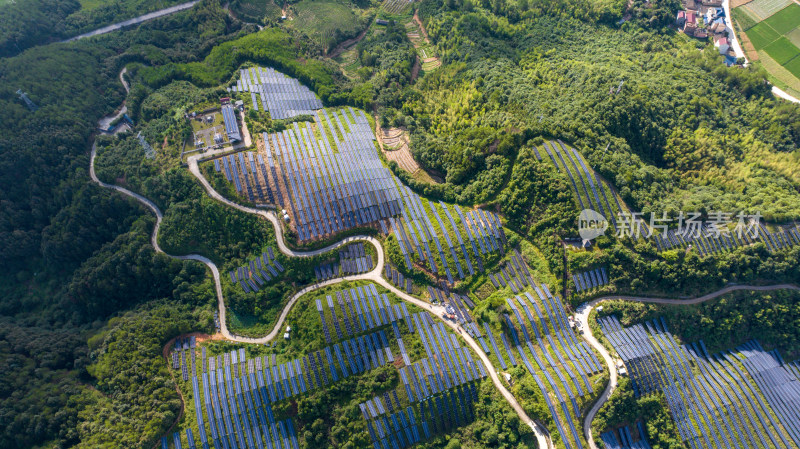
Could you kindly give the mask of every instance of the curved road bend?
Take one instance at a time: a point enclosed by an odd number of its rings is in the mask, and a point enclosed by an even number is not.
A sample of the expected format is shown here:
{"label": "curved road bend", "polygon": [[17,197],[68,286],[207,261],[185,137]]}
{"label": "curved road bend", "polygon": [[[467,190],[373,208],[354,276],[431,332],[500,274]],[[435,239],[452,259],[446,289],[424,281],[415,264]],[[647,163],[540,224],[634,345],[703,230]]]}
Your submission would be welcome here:
{"label": "curved road bend", "polygon": [[799,286],[792,284],[777,284],[768,286],[736,285],[729,285],[719,290],[699,297],[688,299],[677,299],[614,295],[600,297],[579,306],[575,315],[580,322],[583,330],[582,335],[585,341],[600,353],[605,361],[610,374],[610,380],[605,390],[595,403],[584,419],[584,433],[591,449],[597,449],[592,436],[591,424],[599,409],[607,402],[617,385],[618,378],[615,364],[612,357],[606,349],[594,336],[588,322],[591,311],[602,302],[614,300],[619,300],[666,305],[687,305],[698,304],[718,297],[731,292],[740,290],[761,291],[788,290],[800,290]]}
{"label": "curved road bend", "polygon": [[[90,160],[90,178],[99,185],[132,197],[152,210],[156,216],[156,223],[150,240],[155,250],[175,259],[199,261],[209,267],[213,275],[218,302],[221,332],[225,338],[231,341],[247,343],[267,343],[278,335],[293,305],[305,294],[323,287],[350,280],[368,280],[385,287],[400,298],[432,313],[439,320],[444,310],[441,306],[431,305],[398,289],[381,277],[384,257],[382,246],[378,240],[369,236],[354,236],[346,238],[325,248],[306,252],[294,251],[285,244],[280,221],[274,212],[255,209],[240,205],[225,198],[214,190],[199,170],[197,162],[199,155],[193,156],[187,160],[190,170],[197,178],[211,197],[238,210],[259,215],[270,221],[273,225],[279,250],[285,255],[293,257],[308,257],[324,253],[354,241],[365,241],[375,246],[379,261],[371,272],[326,281],[308,286],[295,294],[284,307],[272,331],[266,337],[254,338],[233,335],[227,328],[224,298],[222,291],[219,272],[215,264],[204,256],[196,254],[177,256],[168,254],[158,245],[157,237],[163,215],[159,208],[151,201],[143,196],[122,187],[102,182],[96,175],[94,164],[96,156],[96,142],[93,142]],[[498,376],[496,370],[481,348],[469,335],[461,332],[457,324],[441,319],[444,323],[458,333],[482,360],[495,386],[517,414],[533,431],[540,449],[553,447],[545,431],[528,417],[523,408],[506,388]]]}

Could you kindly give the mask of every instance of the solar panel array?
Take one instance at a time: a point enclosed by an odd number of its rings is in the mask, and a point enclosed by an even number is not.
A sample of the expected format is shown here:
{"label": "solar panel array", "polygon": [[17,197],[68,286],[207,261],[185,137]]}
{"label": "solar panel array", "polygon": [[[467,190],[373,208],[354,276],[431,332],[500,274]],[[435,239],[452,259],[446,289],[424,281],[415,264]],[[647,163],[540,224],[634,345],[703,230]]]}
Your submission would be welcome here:
{"label": "solar panel array", "polygon": [[363,227],[380,224],[382,230],[388,232],[384,220],[399,214],[402,204],[396,181],[389,170],[382,165],[375,147],[372,130],[363,112],[349,108],[331,112],[321,110],[314,114],[314,126],[309,122],[293,123],[290,128],[280,133],[262,134],[257,142],[259,152],[266,160],[268,168],[265,184],[276,193],[274,197],[292,219],[300,241],[304,242],[356,227]]}
{"label": "solar panel array", "polygon": [[411,278],[406,278],[403,273],[398,270],[398,268],[387,262],[384,267],[384,277],[395,285],[399,288],[404,289],[406,293],[413,294],[413,283]]}
{"label": "solar panel array", "polygon": [[[581,209],[591,209],[597,211],[610,221],[613,229],[617,228],[616,218],[619,213],[626,211],[613,191],[600,180],[595,172],[589,168],[584,160],[577,151],[558,140],[543,143],[543,148],[546,155],[559,172],[565,172],[573,188],[573,191]],[[534,146],[534,153],[538,160],[543,160],[542,152]]]}
{"label": "solar panel array", "polygon": [[225,104],[221,108],[225,130],[229,141],[238,141],[242,140],[238,124],[236,117],[236,113],[233,105]]}
{"label": "solar panel array", "polygon": [[[480,209],[463,212],[461,208],[456,206],[456,217],[451,213],[447,205],[440,201],[438,209],[435,203],[424,200],[404,186],[402,189],[406,207],[403,211],[402,220],[392,220],[391,225],[396,234],[400,250],[409,269],[413,269],[413,258],[435,274],[446,277],[449,283],[454,283],[456,275],[460,280],[466,278],[465,265],[470,276],[476,272],[473,262],[477,265],[477,271],[483,271],[483,257],[495,252],[503,253],[506,237],[499,219],[496,214]],[[462,232],[467,235],[473,252],[471,256],[462,237]],[[438,224],[438,232],[433,223]],[[456,237],[455,241],[451,238],[451,234]],[[434,216],[433,222],[429,216]]]}
{"label": "solar panel array", "polygon": [[659,251],[664,251],[676,248],[693,248],[702,256],[719,253],[759,242],[763,242],[771,252],[777,251],[800,244],[800,229],[796,226],[782,227],[776,232],[770,232],[763,224],[759,223],[756,237],[747,231],[740,234],[736,232],[715,233],[711,231],[707,225],[700,226],[700,232],[685,232],[686,235],[680,234],[674,229],[669,229],[659,234],[654,234],[653,238]]}
{"label": "solar panel array", "polygon": [[171,355],[172,359],[172,368],[181,370],[183,380],[188,382],[189,376],[189,368],[187,360],[187,355],[191,361],[192,367],[194,367],[196,356],[195,352],[196,340],[195,336],[191,336],[185,339],[177,338],[175,341],[174,349]]}
{"label": "solar panel array", "polygon": [[262,109],[269,111],[271,119],[279,120],[304,115],[312,114],[323,107],[321,100],[312,91],[295,79],[287,76],[271,68],[256,67],[240,70],[240,78],[235,86],[228,89],[233,92],[250,92],[253,109],[260,110],[259,103],[260,99]]}
{"label": "solar panel array", "polygon": [[586,271],[575,273],[572,276],[577,292],[588,291],[607,284],[609,283],[608,273],[605,267],[601,267]]}
{"label": "solar panel array", "polygon": [[[392,325],[396,321],[402,318],[396,311],[396,307],[392,306],[386,294],[379,294],[374,284],[370,284],[349,289],[336,290],[336,302],[332,296],[327,296],[325,305],[321,299],[317,299],[317,309],[320,316],[323,333],[327,343],[352,335],[388,325]],[[332,324],[336,332],[335,338],[331,335],[328,323]],[[339,313],[335,312],[338,303]]]}
{"label": "solar panel array", "polygon": [[[272,201],[283,208],[291,220],[300,242],[315,240],[355,227],[378,226],[385,233],[394,230],[408,270],[416,268],[412,259],[451,282],[483,270],[482,256],[503,250],[506,238],[497,214],[479,209],[464,212],[457,206],[455,217],[444,203],[435,204],[423,199],[401,184],[381,162],[376,146],[373,131],[364,113],[348,108],[329,112],[321,107],[304,111],[313,116],[313,122],[295,122],[286,131],[271,134],[263,133],[257,141],[259,160],[266,160],[265,164],[251,164],[250,170],[238,168],[234,156],[228,156],[214,166],[219,171],[225,171],[226,180],[235,184],[238,192],[253,201]],[[254,68],[244,70],[235,91],[257,93],[272,111],[268,96],[261,95],[265,81],[282,77],[290,85],[297,82],[269,69]],[[472,250],[470,255],[462,232],[467,234]],[[297,101],[306,101],[302,93]]]}
{"label": "solar panel array", "polygon": [[[264,447],[262,440],[266,440],[266,447],[284,448],[288,449],[297,448],[297,438],[291,420],[276,420],[272,410],[273,403],[289,399],[356,374],[391,363],[394,359],[385,332],[381,330],[346,340],[305,356],[278,364],[275,355],[248,359],[243,349],[236,350],[208,359],[208,369],[200,374],[196,369],[192,378],[193,398],[202,448],[245,447]],[[206,432],[207,427],[211,432],[210,440]]]}
{"label": "solar panel array", "polygon": [[279,273],[283,272],[284,268],[275,256],[274,250],[270,246],[267,252],[264,252],[259,256],[252,260],[248,261],[248,264],[239,267],[235,270],[229,271],[229,278],[233,284],[238,284],[246,293],[257,292],[266,284],[279,277]]}
{"label": "solar panel array", "polygon": [[[522,364],[533,377],[544,398],[558,430],[567,448],[582,447],[583,443],[578,429],[581,423],[581,410],[578,404],[579,399],[595,392],[589,377],[601,372],[604,368],[594,353],[583,341],[579,341],[572,328],[562,302],[550,292],[546,285],[537,286],[527,275],[527,268],[519,255],[515,255],[517,264],[514,268],[520,278],[525,278],[536,295],[526,292],[506,299],[508,313],[503,314],[505,332],[501,332],[499,336],[504,348],[504,353],[500,352],[496,339],[487,323],[483,323],[491,348],[485,347],[487,353],[494,351],[502,368],[507,370],[506,359],[514,366]],[[506,331],[511,338],[507,338]]]}
{"label": "solar panel array", "polygon": [[530,275],[529,270],[518,251],[511,255],[510,260],[503,263],[499,272],[488,274],[489,279],[495,288],[500,289],[508,286],[515,294],[520,292],[528,286],[534,284]]}
{"label": "solar panel array", "polygon": [[[702,341],[687,345],[679,345],[669,332],[663,318],[623,329],[614,317],[606,317],[599,320],[604,333],[623,359],[635,351],[646,352],[645,345],[655,349],[655,355],[649,359],[654,366],[649,372],[659,380],[642,380],[642,368],[634,363],[624,362],[629,373],[636,372],[638,393],[645,391],[643,385],[658,383],[667,400],[667,404],[681,439],[692,448],[745,448],[800,447],[800,383],[796,366],[783,363],[777,351],[766,352],[754,341],[748,342],[735,350],[709,356]],[[633,348],[632,336],[637,337],[640,348]]]}
{"label": "solar panel array", "polygon": [[234,155],[229,155],[214,159],[215,171],[224,173],[227,180],[234,183],[238,193],[247,195],[249,201],[259,204],[275,204],[277,195],[268,182],[268,174],[264,160],[263,155],[252,152],[244,152]]}
{"label": "solar panel array", "polygon": [[635,442],[633,436],[628,426],[623,426],[615,430],[610,430],[601,434],[601,440],[605,446],[606,449],[652,449],[647,440],[644,427],[642,421],[638,421],[636,426],[638,434],[638,440]]}
{"label": "solar panel array", "polygon": [[[204,449],[213,448],[235,447],[296,449],[299,447],[294,425],[291,419],[277,420],[271,406],[275,399],[273,385],[280,384],[281,379],[277,377],[277,370],[270,371],[265,357],[263,364],[261,358],[247,360],[244,349],[238,349],[218,357],[209,357],[208,362],[208,369],[199,374],[197,369],[192,377],[192,387],[200,446]],[[190,447],[197,447],[191,430],[187,428],[187,439]],[[286,387],[285,365],[281,365],[284,383]],[[175,436],[176,448],[180,443],[179,436]],[[210,438],[206,431],[210,429]],[[297,388],[293,382],[292,387]]]}
{"label": "solar panel array", "polygon": [[373,261],[371,255],[366,253],[363,242],[359,242],[347,246],[339,251],[339,258],[338,262],[331,262],[322,264],[314,267],[315,276],[318,281],[326,280],[337,277],[372,271],[373,265]]}
{"label": "solar panel array", "polygon": [[[477,400],[477,389],[475,383],[488,375],[481,360],[473,357],[468,348],[460,346],[457,338],[440,322],[435,322],[427,312],[421,312],[405,317],[411,330],[411,317],[414,323],[413,327],[421,338],[427,357],[414,363],[404,356],[405,367],[400,368],[401,388],[374,397],[359,405],[374,447],[406,447],[428,438],[435,433],[474,421],[473,401]],[[395,327],[395,329],[402,352],[406,351]]]}

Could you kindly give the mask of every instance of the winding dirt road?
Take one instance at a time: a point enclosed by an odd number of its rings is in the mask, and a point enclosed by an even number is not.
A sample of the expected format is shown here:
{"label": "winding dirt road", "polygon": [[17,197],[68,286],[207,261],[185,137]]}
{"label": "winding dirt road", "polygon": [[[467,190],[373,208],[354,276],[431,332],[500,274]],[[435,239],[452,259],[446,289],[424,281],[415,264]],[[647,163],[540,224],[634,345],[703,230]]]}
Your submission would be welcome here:
{"label": "winding dirt road", "polygon": [[585,341],[602,355],[610,374],[610,380],[605,390],[587,414],[583,424],[585,436],[591,449],[598,449],[592,436],[591,424],[599,409],[606,403],[617,386],[618,380],[617,371],[613,358],[603,345],[595,338],[589,325],[589,318],[591,311],[604,301],[619,300],[666,305],[688,305],[697,304],[714,299],[731,292],[740,290],[757,291],[793,290],[800,291],[800,287],[793,284],[777,284],[766,286],[738,285],[730,285],[711,293],[696,298],[684,299],[657,298],[636,296],[614,295],[599,297],[578,307],[575,318],[580,322],[583,331],[582,335]]}

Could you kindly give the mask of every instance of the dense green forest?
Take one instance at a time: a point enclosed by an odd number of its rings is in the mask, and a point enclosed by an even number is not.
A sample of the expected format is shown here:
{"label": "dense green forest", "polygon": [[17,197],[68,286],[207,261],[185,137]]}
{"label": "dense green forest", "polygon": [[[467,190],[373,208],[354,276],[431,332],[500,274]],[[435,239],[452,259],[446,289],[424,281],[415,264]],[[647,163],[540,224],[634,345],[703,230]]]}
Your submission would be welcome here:
{"label": "dense green forest", "polygon": [[[782,105],[772,98],[761,72],[724,67],[713,52],[697,52],[697,44],[652,23],[642,27],[627,23],[619,30],[566,17],[528,15],[517,23],[502,14],[474,11],[436,9],[422,2],[428,31],[447,65],[419,82],[405,110],[412,125],[414,154],[420,162],[445,174],[457,197],[478,202],[496,193],[499,187],[476,175],[499,166],[498,175],[506,174],[510,166],[495,159],[499,157],[513,162],[520,144],[535,136],[554,136],[574,143],[605,178],[613,181],[625,201],[636,210],[674,213],[680,210],[759,210],[770,222],[800,218],[800,198],[797,191],[796,155],[800,137],[800,112],[796,105]],[[608,93],[624,81],[620,93]]]}
{"label": "dense green forest", "polygon": [[[101,445],[140,447],[153,445],[181,409],[176,390],[163,380],[166,372],[160,349],[169,338],[188,330],[211,330],[210,305],[217,303],[203,265],[177,261],[155,253],[148,240],[155,222],[150,213],[134,202],[88,182],[90,139],[98,119],[120,105],[125,95],[117,75],[124,64],[138,60],[146,64],[189,61],[209,51],[214,45],[245,32],[212,1],[189,11],[149,22],[136,30],[110,34],[90,41],[34,47],[14,57],[0,59],[0,175],[0,316],[0,358],[5,381],[0,396],[0,434],[0,447],[71,446],[97,447]],[[21,87],[40,108],[30,112],[14,92]],[[162,206],[183,195],[179,189],[172,189],[174,197],[153,198]],[[132,107],[137,95],[147,94],[136,87],[128,103]],[[160,178],[172,188],[181,179]],[[130,413],[129,407],[138,407],[143,413]]]}
{"label": "dense green forest", "polygon": [[110,1],[84,0],[14,0],[0,4],[0,57],[15,55],[31,47],[69,38],[108,25],[136,17],[160,9],[181,3],[181,0],[114,0]]}
{"label": "dense green forest", "polygon": [[[272,66],[312,87],[327,106],[350,105],[374,111],[382,125],[408,128],[416,160],[445,176],[443,184],[425,184],[388,164],[405,182],[426,196],[495,209],[517,237],[540,251],[551,279],[564,279],[568,271],[607,264],[614,284],[608,291],[691,295],[732,283],[800,280],[800,248],[772,254],[761,244],[710,257],[676,251],[658,254],[651,244],[601,237],[592,251],[566,255],[560,239],[575,235],[577,208],[565,176],[534,157],[532,148],[554,137],[574,145],[635,211],[760,211],[771,223],[800,219],[798,156],[800,108],[773,100],[761,72],[724,67],[715,53],[669,29],[677,2],[671,0],[633,1],[630,21],[618,27],[626,1],[522,0],[422,0],[417,9],[444,65],[414,81],[415,53],[400,20],[367,35],[357,46],[358,76],[348,79],[337,63],[323,56],[346,32],[327,39],[266,20],[262,32],[229,16],[218,0],[204,0],[192,10],[157,19],[132,29],[70,44],[46,43],[176,2],[112,2],[102,5],[71,0],[19,0],[0,5],[0,262],[0,358],[4,382],[0,389],[0,447],[150,447],[176,420],[182,404],[161,355],[163,344],[186,331],[213,331],[214,287],[204,266],[155,253],[149,239],[156,220],[141,205],[88,182],[89,152],[97,120],[125,102],[137,128],[158,150],[156,160],[148,161],[132,134],[98,138],[98,176],[150,197],[165,214],[158,243],[169,253],[201,252],[228,271],[274,244],[272,227],[246,214],[238,214],[209,199],[176,157],[190,129],[182,118],[185,108],[215,102],[244,62]],[[774,293],[766,295],[738,294],[699,306],[672,309],[623,304],[608,307],[626,322],[664,314],[674,333],[721,350],[752,336],[797,358],[797,294]],[[425,447],[519,447],[523,426],[487,382],[483,382],[478,422],[425,443]],[[228,283],[223,288],[241,328],[261,335],[289,295],[313,277],[310,267],[323,258],[286,262],[288,279],[257,296],[240,294]],[[336,440],[347,429],[333,424],[329,392],[320,392],[301,403],[303,419],[313,423],[306,441]],[[600,419],[617,424],[621,413],[665,412],[658,399],[637,400],[623,394]],[[661,448],[671,447],[671,420],[653,420],[663,437]],[[124,66],[133,87],[127,97],[117,75]],[[31,112],[14,92],[25,91],[40,108]],[[530,410],[542,406],[531,392]],[[355,420],[352,403],[343,408]],[[608,94],[623,81],[620,94]],[[556,280],[554,291],[568,287]]]}

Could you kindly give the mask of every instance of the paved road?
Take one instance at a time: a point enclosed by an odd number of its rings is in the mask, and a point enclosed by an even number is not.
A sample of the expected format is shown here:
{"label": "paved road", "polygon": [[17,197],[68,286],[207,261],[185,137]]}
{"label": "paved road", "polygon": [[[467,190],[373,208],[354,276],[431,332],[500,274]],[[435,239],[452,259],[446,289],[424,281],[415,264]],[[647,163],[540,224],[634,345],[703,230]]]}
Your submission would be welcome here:
{"label": "paved road", "polygon": [[195,0],[163,9],[156,11],[137,17],[100,28],[62,41],[63,42],[70,42],[89,37],[108,33],[120,29],[124,27],[138,24],[150,20],[184,10],[188,9],[194,6],[200,0]]}
{"label": "paved road", "polygon": [[618,381],[615,363],[612,357],[606,349],[594,336],[588,322],[591,311],[600,303],[613,300],[621,300],[668,305],[690,305],[704,302],[734,291],[742,290],[757,291],[794,290],[800,291],[800,287],[793,284],[779,284],[766,286],[738,285],[729,285],[717,291],[695,298],[685,299],[658,298],[635,296],[615,295],[599,297],[578,307],[576,317],[581,324],[583,331],[582,335],[586,342],[599,352],[602,356],[610,373],[610,380],[605,390],[587,414],[584,420],[584,433],[591,449],[598,449],[593,440],[591,429],[591,424],[598,411],[610,397],[617,385]]}
{"label": "paved road", "polygon": [[748,60],[738,40],[735,32],[733,28],[731,11],[730,6],[730,0],[723,0],[722,5],[725,13],[727,29],[730,42],[732,48],[734,52],[735,58],[745,58],[745,67],[748,63]]}
{"label": "paved road", "polygon": [[158,245],[157,238],[163,216],[159,208],[150,200],[125,188],[100,181],[95,172],[94,163],[96,156],[96,143],[93,143],[90,161],[90,178],[99,185],[132,197],[152,210],[156,216],[156,224],[150,239],[155,250],[175,259],[200,261],[211,270],[218,300],[218,308],[222,335],[228,340],[255,344],[269,342],[279,335],[287,317],[295,303],[306,294],[323,287],[346,281],[366,280],[374,282],[389,290],[401,299],[428,311],[458,333],[482,360],[494,385],[516,413],[533,431],[540,449],[552,448],[552,444],[543,428],[530,419],[522,407],[504,385],[491,362],[478,344],[454,322],[441,318],[444,311],[444,307],[432,305],[412,296],[397,288],[384,279],[381,274],[384,263],[384,252],[380,241],[370,236],[352,236],[321,249],[310,251],[295,251],[286,245],[281,221],[273,211],[250,208],[233,202],[219,194],[199,171],[198,160],[209,155],[195,155],[187,159],[190,172],[197,178],[211,197],[237,210],[258,215],[270,221],[274,227],[279,251],[290,257],[308,257],[328,252],[340,246],[356,241],[364,241],[375,246],[378,257],[378,261],[374,269],[367,273],[343,277],[309,285],[293,295],[283,309],[272,331],[263,337],[257,338],[238,336],[231,334],[227,327],[225,316],[226,309],[220,279],[219,271],[214,263],[204,256],[197,254],[182,255],[178,256],[168,254]]}
{"label": "paved road", "polygon": [[789,94],[776,86],[772,85],[772,93],[776,96],[794,103],[800,103],[800,99],[797,98]]}

